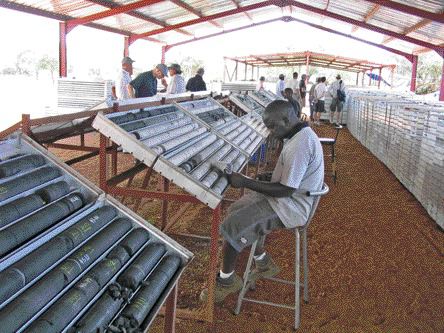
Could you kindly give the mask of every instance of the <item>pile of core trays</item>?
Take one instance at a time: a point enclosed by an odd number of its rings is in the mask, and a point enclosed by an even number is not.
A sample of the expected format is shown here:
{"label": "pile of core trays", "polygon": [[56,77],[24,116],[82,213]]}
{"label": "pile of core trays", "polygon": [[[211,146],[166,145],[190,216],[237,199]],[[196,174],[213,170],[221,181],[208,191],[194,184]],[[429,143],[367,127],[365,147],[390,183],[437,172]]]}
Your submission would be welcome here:
{"label": "pile of core trays", "polygon": [[412,99],[407,96],[370,91],[356,91],[350,94],[348,121],[348,126],[351,133],[394,173],[399,180],[421,203],[442,228],[444,228],[444,206],[442,202],[444,195],[444,103],[426,103]]}
{"label": "pile of core trays", "polygon": [[192,254],[100,190],[25,135],[18,132],[0,142],[0,320],[2,333],[23,332],[103,332],[107,330],[113,332],[146,331],[187,264],[192,259]]}
{"label": "pile of core trays", "polygon": [[122,150],[130,153],[136,158],[198,199],[205,204],[214,209],[221,201],[224,193],[228,186],[228,181],[220,167],[222,161],[234,171],[241,171],[248,161],[250,156],[264,139],[259,134],[254,141],[246,140],[249,135],[254,133],[247,134],[243,140],[236,141],[242,133],[235,132],[236,136],[230,137],[230,133],[220,132],[192,113],[175,104],[116,113],[105,115],[99,113],[93,123],[93,127],[117,144],[121,146]]}
{"label": "pile of core trays", "polygon": [[[211,98],[201,100],[184,102],[177,104],[182,108],[200,119],[212,128],[217,131],[229,141],[240,148],[245,150],[250,155],[257,150],[258,146],[261,142],[259,135],[264,138],[268,136],[268,130],[262,120],[261,116],[254,112],[249,116],[239,118],[215,100]],[[257,144],[249,146],[248,142],[254,142]]]}
{"label": "pile of core trays", "polygon": [[255,129],[263,136],[268,138],[269,132],[264,123],[262,117],[265,107],[260,104],[249,95],[241,94],[230,94],[229,99],[237,106],[246,113],[246,114],[240,118],[247,124]]}

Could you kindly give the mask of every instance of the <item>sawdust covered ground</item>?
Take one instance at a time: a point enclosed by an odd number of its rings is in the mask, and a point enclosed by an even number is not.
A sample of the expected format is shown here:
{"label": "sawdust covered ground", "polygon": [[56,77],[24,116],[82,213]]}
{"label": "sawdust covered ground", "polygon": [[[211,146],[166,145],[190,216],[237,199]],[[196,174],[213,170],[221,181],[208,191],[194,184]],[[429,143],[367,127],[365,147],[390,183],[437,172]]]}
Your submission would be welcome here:
{"label": "sawdust covered ground", "polygon": [[[327,177],[331,191],[321,202],[308,233],[310,274],[309,287],[311,300],[309,304],[302,304],[302,323],[299,332],[391,332],[444,332],[444,235],[417,200],[401,185],[390,171],[344,129],[340,133],[337,146],[338,181],[336,185]],[[209,245],[207,241],[177,235],[177,233],[191,233],[205,236],[210,234],[211,211],[202,205],[193,205],[183,213],[178,210],[184,205],[172,203],[169,210],[169,217],[179,221],[169,232],[170,236],[193,252],[196,256],[183,275],[180,283],[178,307],[196,309],[200,307],[198,295],[206,283],[209,255]],[[293,318],[291,310],[278,309],[263,305],[244,303],[241,314],[235,317],[232,313],[236,299],[233,295],[215,310],[215,323],[213,327],[201,321],[176,319],[176,332],[234,332],[239,333],[292,332]],[[293,277],[294,237],[292,232],[278,230],[268,238],[267,245],[269,251],[282,270],[280,277],[289,279]],[[282,301],[291,303],[294,298],[292,288],[268,282],[259,282],[254,295],[272,301]],[[161,215],[161,203],[157,201],[143,201],[138,213],[156,224]],[[98,183],[98,157],[74,165],[76,169],[93,181]],[[334,129],[325,124],[315,130],[322,136],[334,136]],[[119,169],[123,170],[132,163],[130,156],[119,156]],[[50,149],[65,160],[82,154]],[[150,332],[162,332],[163,318],[156,318]],[[86,143],[97,144],[97,135],[88,135]],[[239,262],[238,271],[242,271],[246,261],[246,252]],[[134,184],[140,186],[143,178],[143,173],[135,179]],[[234,198],[240,195],[238,191],[230,190],[229,196]],[[151,189],[157,188],[157,179],[153,178],[150,184]],[[126,200],[126,204],[131,208],[135,207],[135,200]]]}

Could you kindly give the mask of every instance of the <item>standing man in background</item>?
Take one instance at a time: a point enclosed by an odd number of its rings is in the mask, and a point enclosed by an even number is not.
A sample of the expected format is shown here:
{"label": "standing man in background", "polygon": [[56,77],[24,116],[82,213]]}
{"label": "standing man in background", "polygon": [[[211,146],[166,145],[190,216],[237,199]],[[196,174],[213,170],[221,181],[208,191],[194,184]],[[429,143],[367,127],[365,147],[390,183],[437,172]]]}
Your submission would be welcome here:
{"label": "standing man in background", "polygon": [[301,108],[305,107],[306,105],[306,81],[307,75],[305,74],[303,74],[299,83],[299,88],[301,100]]}
{"label": "standing man in background", "polygon": [[334,123],[333,122],[334,115],[336,119],[335,124],[336,127],[342,127],[339,120],[340,114],[343,108],[343,104],[345,100],[345,86],[339,74],[336,77],[336,81],[332,83],[329,87],[328,92],[332,97],[332,101],[330,107],[330,123]]}
{"label": "standing man in background", "polygon": [[276,84],[276,95],[277,95],[282,98],[285,98],[284,94],[285,86],[285,78],[284,74],[281,74],[280,73],[278,82]]}
{"label": "standing man in background", "polygon": [[165,81],[165,77],[168,77],[168,67],[164,64],[158,64],[153,70],[141,73],[133,80],[129,83],[128,87],[128,91],[130,98],[134,98],[149,97],[157,95],[157,79],[162,80],[162,84],[166,87]]}
{"label": "standing man in background", "polygon": [[186,85],[186,91],[196,92],[199,91],[205,91],[207,90],[205,81],[203,79],[204,72],[204,68],[198,68],[197,73],[194,77],[189,79]]}
{"label": "standing man in background", "polygon": [[301,98],[299,85],[298,74],[299,73],[295,72],[293,74],[293,79],[291,79],[288,83],[287,88],[291,88],[293,92],[293,99],[294,99],[298,102],[301,107],[302,105],[302,100]]}
{"label": "standing man in background", "polygon": [[264,85],[265,81],[265,77],[263,76],[261,76],[258,83],[256,87],[256,91],[266,90],[265,89]]}
{"label": "standing man in background", "polygon": [[122,68],[116,81],[114,86],[112,88],[112,93],[113,99],[125,100],[130,98],[128,90],[128,86],[132,79],[131,76],[133,72],[133,68],[132,63],[136,62],[129,57],[124,57],[121,62]]}
{"label": "standing man in background", "polygon": [[326,78],[327,77],[322,77],[321,76],[320,83],[316,85],[315,92],[316,111],[315,118],[315,125],[320,125],[320,121],[321,113],[325,113],[325,95],[327,91],[326,84],[325,86]]}

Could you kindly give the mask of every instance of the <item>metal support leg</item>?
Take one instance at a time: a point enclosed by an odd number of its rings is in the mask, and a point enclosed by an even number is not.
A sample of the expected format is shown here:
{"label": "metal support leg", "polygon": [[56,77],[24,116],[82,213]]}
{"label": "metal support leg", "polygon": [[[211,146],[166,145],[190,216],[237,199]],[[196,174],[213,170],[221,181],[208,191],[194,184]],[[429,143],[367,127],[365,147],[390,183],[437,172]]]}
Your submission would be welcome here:
{"label": "metal support leg", "polygon": [[99,161],[99,180],[100,188],[106,192],[107,184],[106,185],[107,173],[107,161],[106,146],[107,138],[102,134],[100,134]]}
{"label": "metal support leg", "polygon": [[175,331],[175,324],[176,310],[178,289],[177,282],[176,284],[172,290],[166,301],[165,315],[164,322],[164,333],[174,333]]}
{"label": "metal support leg", "polygon": [[300,234],[298,229],[296,227],[295,232],[295,286],[295,299],[294,328],[298,330],[300,323]]}
{"label": "metal support leg", "polygon": [[[167,224],[168,220],[168,200],[163,200],[162,207],[162,219],[161,230],[164,230]],[[169,180],[163,177],[163,184],[162,189],[165,193],[169,191]]]}
{"label": "metal support leg", "polygon": [[308,280],[309,276],[308,257],[308,246],[307,233],[307,229],[305,228],[302,232],[302,236],[303,256],[303,261],[304,269],[303,267],[304,273],[304,287],[303,285],[304,293],[304,299],[305,303],[309,303],[309,297]]}
{"label": "metal support leg", "polygon": [[236,306],[234,312],[237,316],[240,312],[241,308],[244,297],[249,288],[248,283],[249,278],[254,255],[256,248],[258,242],[256,241],[252,244],[250,253],[244,273],[243,278],[243,286],[239,294]]}

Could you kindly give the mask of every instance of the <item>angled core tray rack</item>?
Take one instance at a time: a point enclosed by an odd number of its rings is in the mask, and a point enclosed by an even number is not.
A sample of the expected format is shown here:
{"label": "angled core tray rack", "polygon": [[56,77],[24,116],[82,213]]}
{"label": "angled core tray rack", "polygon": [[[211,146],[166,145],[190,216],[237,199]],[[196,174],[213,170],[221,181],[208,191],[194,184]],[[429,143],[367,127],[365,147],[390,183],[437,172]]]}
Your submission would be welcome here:
{"label": "angled core tray rack", "polygon": [[[111,324],[119,326],[118,321],[129,313],[131,307],[130,302],[138,299],[140,293],[147,292],[147,286],[135,285],[134,291],[126,300],[109,297],[111,290],[120,276],[128,270],[133,262],[140,259],[145,251],[154,246],[163,249],[145,281],[151,281],[150,295],[153,295],[147,315],[140,317],[140,330],[146,332],[168,295],[165,317],[165,332],[173,332],[178,280],[184,269],[193,257],[191,253],[98,188],[27,136],[18,131],[0,142],[0,233],[4,235],[0,239],[1,250],[0,261],[0,320],[3,332],[22,332],[26,331],[65,332],[72,328],[77,327],[90,316],[104,310],[112,314],[105,327]],[[92,320],[92,324],[97,325],[97,320]],[[163,283],[158,279],[162,275]],[[108,297],[108,302],[101,302]],[[168,265],[174,261],[173,267]]]}
{"label": "angled core tray rack", "polygon": [[[218,250],[219,228],[221,217],[221,206],[228,182],[216,162],[225,162],[231,164],[233,171],[239,172],[244,169],[250,158],[261,145],[265,138],[211,98],[189,102],[131,110],[104,115],[99,113],[91,125],[100,132],[100,187],[108,193],[117,196],[136,198],[136,210],[142,198],[162,199],[161,229],[166,231],[180,218],[173,218],[168,222],[168,202],[173,201],[188,203],[181,207],[175,216],[179,216],[192,204],[203,203],[213,210],[210,240],[210,260],[208,274],[208,301],[205,307],[198,310],[178,309],[177,316],[213,322],[215,277],[218,263]],[[110,145],[120,146],[123,152],[130,153],[136,161],[136,166],[107,180],[107,162],[106,153]],[[159,174],[161,191],[151,191],[147,189],[153,170]],[[135,174],[147,170],[141,188],[130,187]],[[169,192],[170,181],[190,194]],[[127,187],[116,185],[128,180]]]}

